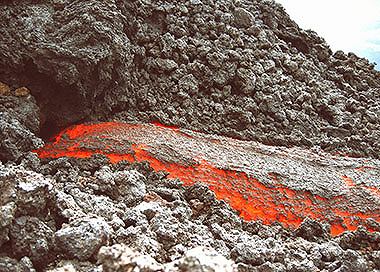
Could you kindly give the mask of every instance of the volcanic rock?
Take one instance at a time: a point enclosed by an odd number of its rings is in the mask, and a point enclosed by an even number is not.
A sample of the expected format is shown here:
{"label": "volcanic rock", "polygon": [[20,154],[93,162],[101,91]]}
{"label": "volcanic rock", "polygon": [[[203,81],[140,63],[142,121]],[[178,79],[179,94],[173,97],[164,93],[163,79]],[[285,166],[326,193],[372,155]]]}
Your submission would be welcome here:
{"label": "volcanic rock", "polygon": [[32,267],[34,266],[28,257],[24,257],[19,261],[12,259],[8,257],[0,257],[0,271],[9,272],[15,272],[13,271],[20,272],[33,272],[37,271]]}
{"label": "volcanic rock", "polygon": [[[131,47],[127,35],[124,31],[125,26],[123,22],[128,19],[121,12],[114,1],[108,2],[94,0],[72,3],[68,1],[54,2],[49,1],[38,3],[27,1],[14,3],[10,2],[3,2],[0,6],[0,14],[3,19],[0,28],[0,35],[2,39],[0,50],[1,60],[0,69],[1,81],[8,79],[11,85],[23,85],[29,87],[37,98],[42,109],[48,119],[47,125],[51,126],[62,125],[82,119],[91,107],[102,100],[106,93],[119,96],[124,90],[129,79],[127,72],[129,65],[133,59],[130,53]],[[111,106],[112,102],[107,96],[105,107]]]}
{"label": "volcanic rock", "polygon": [[78,272],[95,271],[99,272],[102,271],[100,267],[96,265],[89,262],[70,261],[65,260],[67,261],[62,261],[60,262],[53,268],[46,270],[48,272]]}
{"label": "volcanic rock", "polygon": [[8,96],[0,96],[0,160],[4,161],[11,160],[17,160],[26,152],[42,146],[44,142],[35,134],[38,134],[40,121],[39,114],[39,109],[34,98],[31,96],[22,97]]}
{"label": "volcanic rock", "polygon": [[145,185],[144,181],[145,177],[140,173],[134,170],[128,171],[120,171],[114,172],[108,167],[104,167],[95,173],[97,179],[96,183],[99,187],[93,188],[98,191],[102,191],[115,197],[122,195],[123,202],[128,206],[135,205],[141,202],[146,193]]}
{"label": "volcanic rock", "polygon": [[108,224],[103,219],[97,218],[81,218],[83,219],[78,219],[70,223],[70,225],[65,225],[55,233],[55,237],[59,250],[65,254],[69,258],[75,258],[81,260],[87,260],[97,252],[101,246],[108,244],[111,230]]}
{"label": "volcanic rock", "polygon": [[254,24],[254,18],[252,14],[248,11],[243,8],[238,8],[234,11],[233,16],[234,14],[235,23],[239,26],[245,27],[248,28]]}
{"label": "volcanic rock", "polygon": [[[352,53],[332,52],[326,42],[313,31],[300,29],[280,5],[272,1],[197,0],[161,1],[134,0],[22,1],[7,0],[0,2],[0,82],[0,124],[0,271],[108,271],[132,269],[152,271],[380,271],[380,234],[379,203],[380,149],[379,72],[374,70],[374,65]],[[41,137],[49,142],[43,149]],[[52,138],[55,133],[75,124]]]}
{"label": "volcanic rock", "polygon": [[[21,239],[20,243],[24,243],[22,239],[26,239],[25,235],[18,232],[25,232],[24,227],[28,224],[25,222],[31,222],[29,233],[33,229],[40,232],[39,228],[49,228],[39,221],[35,216],[44,217],[48,211],[47,205],[50,199],[49,190],[52,186],[49,180],[45,178],[41,175],[30,171],[27,171],[21,167],[11,167],[5,168],[0,165],[0,182],[2,190],[0,197],[1,212],[0,215],[0,228],[1,232],[0,239],[0,246],[10,240],[9,235],[13,236],[16,239]],[[27,216],[33,216],[29,218],[27,217],[17,217],[22,215]],[[44,232],[38,235],[45,235]],[[26,257],[31,255],[22,255]],[[34,239],[32,236],[30,239]],[[34,223],[35,227],[32,226]]]}
{"label": "volcanic rock", "polygon": [[242,139],[257,140],[267,144],[290,146],[319,146],[329,152],[379,158],[380,119],[379,105],[379,72],[374,70],[374,65],[352,53],[332,52],[326,42],[314,32],[301,30],[278,3],[267,1],[178,1],[174,3],[167,1],[98,1],[41,1],[37,3],[24,0],[13,4],[11,0],[0,5],[0,36],[2,40],[0,48],[0,80],[13,86],[26,86],[32,90],[46,119],[42,123],[43,132],[80,121],[116,118],[122,121],[146,122],[155,121],[194,130],[230,136]]}
{"label": "volcanic rock", "polygon": [[232,272],[236,271],[236,265],[219,254],[214,250],[201,247],[195,248],[186,252],[183,258],[164,265],[159,264],[154,259],[149,256],[143,255],[135,251],[124,245],[117,244],[111,247],[103,247],[100,249],[98,258],[104,271],[119,271],[136,270],[144,272],[165,271],[171,272],[180,271],[189,271]]}
{"label": "volcanic rock", "polygon": [[21,258],[27,256],[31,259],[36,267],[43,267],[53,259],[54,249],[54,230],[44,222],[37,218],[28,216],[23,216],[16,219],[11,226],[9,233],[12,250],[13,254],[18,258]]}
{"label": "volcanic rock", "polygon": [[224,272],[237,272],[236,265],[232,261],[227,259],[216,252],[215,250],[202,247],[197,247],[186,252],[183,258],[179,260],[174,262],[175,266],[179,266],[179,271],[206,271],[215,272],[219,271]]}
{"label": "volcanic rock", "polygon": [[302,223],[295,233],[298,236],[302,237],[307,240],[311,241],[315,241],[319,239],[324,239],[328,238],[328,226],[319,223],[312,220],[308,218],[306,218]]}
{"label": "volcanic rock", "polygon": [[0,95],[8,95],[10,94],[10,90],[9,86],[1,82],[0,83]]}
{"label": "volcanic rock", "polygon": [[0,212],[0,228],[1,232],[0,237],[0,246],[2,246],[5,242],[9,241],[9,227],[12,222],[14,218],[16,207],[14,202],[9,202],[11,203],[0,203],[2,204]]}
{"label": "volcanic rock", "polygon": [[[99,158],[77,159],[62,158],[41,164],[38,168],[51,178],[45,178],[40,174],[25,170],[22,166],[0,165],[1,183],[2,188],[7,188],[2,196],[1,209],[4,213],[5,231],[11,230],[10,240],[6,238],[0,248],[1,254],[15,258],[23,255],[32,257],[33,267],[53,271],[61,271],[65,269],[84,271],[120,264],[120,257],[107,257],[108,263],[101,262],[97,254],[102,245],[122,244],[148,259],[154,258],[157,265],[161,267],[179,267],[198,267],[198,265],[211,265],[211,261],[206,264],[201,260],[210,260],[214,254],[197,250],[197,256],[186,255],[188,251],[201,246],[213,248],[224,257],[238,263],[238,271],[264,271],[268,269],[284,270],[317,268],[321,270],[331,267],[346,269],[346,261],[355,258],[354,268],[366,267],[370,270],[379,269],[376,260],[376,252],[380,240],[378,233],[369,234],[364,228],[354,232],[347,232],[335,238],[327,237],[311,242],[293,234],[279,225],[268,226],[255,222],[245,222],[228,205],[215,199],[214,193],[203,183],[183,188],[178,181],[166,178],[162,173],[155,173],[146,163],[128,164],[122,162],[105,166],[98,165]],[[137,206],[128,208],[123,202],[123,197],[129,197],[121,193],[116,199],[106,190],[95,191],[89,184],[100,178],[98,173],[134,173],[135,170],[144,176],[146,194],[158,194],[156,198],[149,197],[141,202],[140,196],[135,195]],[[22,217],[18,217],[19,212],[13,203],[23,203],[24,195],[28,193],[24,188],[35,188],[36,194],[30,206],[41,202],[39,193],[43,191],[48,204],[44,209],[25,209]],[[318,229],[319,225],[310,220],[307,224],[310,229]],[[13,268],[18,266],[17,262],[7,258],[7,265]],[[49,251],[42,256],[35,252],[37,247]],[[202,203],[203,207],[193,212],[194,203]],[[29,222],[29,232],[25,233],[28,228],[18,222]],[[92,162],[95,170],[91,173],[87,169]],[[351,250],[360,255],[345,254],[346,250]],[[15,185],[23,182],[22,189]],[[256,255],[247,254],[253,249]],[[13,252],[17,252],[18,256],[13,256]],[[47,188],[42,184],[50,184]],[[15,246],[19,250],[11,250]]]}
{"label": "volcanic rock", "polygon": [[157,263],[158,262],[149,256],[145,256],[135,251],[124,245],[117,244],[110,247],[102,247],[99,252],[98,257],[99,261],[102,265],[103,271],[107,272],[118,271],[131,271],[136,270],[144,272],[163,271],[163,266]]}

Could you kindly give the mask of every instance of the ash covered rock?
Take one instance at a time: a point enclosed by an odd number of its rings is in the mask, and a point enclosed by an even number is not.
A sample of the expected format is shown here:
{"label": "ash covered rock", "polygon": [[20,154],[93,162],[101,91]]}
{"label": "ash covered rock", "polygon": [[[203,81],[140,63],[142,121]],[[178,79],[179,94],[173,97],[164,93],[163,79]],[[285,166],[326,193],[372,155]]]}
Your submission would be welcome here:
{"label": "ash covered rock", "polygon": [[129,171],[113,171],[108,167],[104,167],[95,173],[96,181],[94,184],[98,185],[94,189],[101,192],[108,194],[112,197],[118,197],[128,206],[141,202],[146,193],[145,182],[145,178],[142,174],[137,171],[133,170]]}
{"label": "ash covered rock", "polygon": [[0,271],[9,272],[15,272],[13,271],[20,272],[33,272],[37,271],[33,268],[33,265],[31,261],[28,257],[23,257],[19,262],[18,260],[7,257],[0,257]]}
{"label": "ash covered rock", "polygon": [[0,237],[0,248],[10,253],[8,257],[14,257],[19,259],[28,256],[36,268],[42,267],[54,259],[54,251],[55,245],[54,240],[55,224],[49,213],[49,204],[51,200],[52,181],[34,172],[25,170],[23,167],[9,166],[7,167],[0,165],[0,185],[3,190],[0,196],[0,223],[0,230],[2,234]]}
{"label": "ash covered rock", "polygon": [[95,254],[96,254],[100,247],[108,244],[111,233],[111,228],[103,218],[83,218],[70,222],[70,225],[63,225],[61,229],[56,232],[55,235],[59,252],[63,253],[66,257],[73,258],[84,261],[90,259]]}
{"label": "ash covered rock", "polygon": [[46,271],[49,272],[85,272],[89,271],[94,272],[102,272],[102,268],[99,266],[90,262],[82,262],[75,260],[63,260],[58,263],[55,267],[47,269]]}
{"label": "ash covered rock", "polygon": [[99,261],[102,265],[103,271],[107,272],[116,271],[131,271],[136,270],[144,272],[163,271],[163,266],[161,265],[154,259],[148,255],[144,255],[124,245],[117,244],[110,247],[102,247],[99,252],[98,257]]}
{"label": "ash covered rock", "polygon": [[379,158],[380,147],[377,141],[380,137],[379,74],[369,62],[351,53],[347,55],[340,51],[333,53],[323,39],[314,32],[301,30],[289,17],[281,6],[272,1],[184,1],[101,1],[41,1],[37,3],[24,1],[1,3],[0,15],[3,19],[0,25],[1,48],[0,80],[9,79],[12,86],[16,84],[30,85],[46,118],[43,128],[62,126],[85,119],[117,118],[124,121],[157,121],[190,129],[279,145],[320,146],[325,150]]}
{"label": "ash covered rock", "polygon": [[55,226],[41,220],[35,217],[24,216],[16,218],[11,227],[9,235],[11,244],[12,252],[17,258],[21,258],[27,256],[30,258],[36,267],[42,267],[54,259],[55,244],[54,237]]}
{"label": "ash covered rock", "polygon": [[175,265],[178,266],[180,271],[206,271],[215,272],[219,271],[224,272],[236,272],[237,268],[235,264],[230,260],[228,260],[213,249],[210,249],[202,247],[196,247],[186,252],[184,257],[176,262],[175,260]]}
{"label": "ash covered rock", "polygon": [[165,271],[169,272],[182,271],[191,271],[198,272],[196,271],[225,272],[237,272],[236,266],[233,262],[220,255],[214,250],[202,247],[195,248],[186,252],[183,258],[177,260],[163,265],[158,263],[157,261],[148,255],[144,255],[124,245],[117,244],[111,247],[104,247],[100,249],[98,257],[99,261],[102,265],[103,271],[121,271],[136,270],[144,272]]}
{"label": "ash covered rock", "polygon": [[8,95],[0,93],[0,160],[5,161],[18,159],[26,152],[41,147],[43,144],[42,140],[38,137],[40,121],[39,113],[39,109],[33,96],[26,93],[25,96],[21,95],[17,96],[11,93],[10,88],[6,85],[0,82],[1,83],[0,87],[4,92],[4,88],[8,90]]}
{"label": "ash covered rock", "polygon": [[[42,163],[36,169],[44,175],[26,169],[22,166],[0,165],[1,187],[5,189],[1,197],[1,233],[7,233],[0,249],[0,266],[19,270],[29,262],[29,268],[44,271],[119,271],[129,267],[145,271],[222,271],[340,271],[376,271],[379,267],[378,257],[379,233],[370,233],[364,229],[353,232],[346,232],[334,239],[324,232],[317,231],[322,227],[319,223],[307,219],[297,232],[285,229],[280,225],[267,226],[257,222],[245,222],[226,204],[215,199],[214,193],[204,185],[199,184],[184,188],[179,181],[169,179],[162,173],[156,173],[145,163],[130,164],[123,162],[113,165],[99,165],[99,157],[81,160],[63,158]],[[146,192],[143,198],[137,194],[126,195],[130,188],[123,183],[113,182],[121,173],[125,182],[130,177],[140,177],[135,186]],[[119,193],[110,193],[108,189],[99,191],[100,179],[104,184],[109,180]],[[29,209],[25,208],[25,199],[31,191]],[[125,203],[124,198],[132,200],[128,207]],[[314,232],[321,237],[310,239]],[[38,209],[37,204],[45,208]],[[92,171],[88,171],[90,164]]]}
{"label": "ash covered rock", "polygon": [[[21,167],[11,166],[6,167],[0,164],[0,182],[2,190],[0,194],[0,203],[1,207],[0,211],[0,228],[1,232],[0,239],[0,247],[11,239],[9,235],[13,237],[12,243],[19,238],[24,239],[26,235],[18,233],[27,225],[26,221],[34,222],[37,227],[33,228],[31,223],[29,228],[39,231],[41,222],[35,217],[41,217],[45,218],[48,212],[50,199],[50,194],[52,187],[51,180],[31,171],[28,171]],[[22,216],[32,216],[30,219]],[[14,247],[20,247],[13,244]],[[20,225],[19,229],[16,225]]]}

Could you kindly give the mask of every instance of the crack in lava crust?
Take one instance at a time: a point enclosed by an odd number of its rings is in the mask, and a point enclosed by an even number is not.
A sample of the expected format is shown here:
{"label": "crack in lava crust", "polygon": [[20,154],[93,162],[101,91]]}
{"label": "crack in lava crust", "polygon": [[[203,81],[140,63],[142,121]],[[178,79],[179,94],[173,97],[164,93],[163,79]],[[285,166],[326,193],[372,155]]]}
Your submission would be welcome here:
{"label": "crack in lava crust", "polygon": [[227,201],[245,220],[261,220],[266,224],[280,222],[287,228],[297,228],[306,217],[329,223],[332,235],[337,235],[346,230],[355,230],[360,225],[366,226],[369,231],[379,230],[380,218],[380,197],[379,193],[380,161],[338,157],[321,152],[317,153],[298,148],[271,147],[250,141],[243,141],[164,126],[160,124],[130,124],[114,122],[105,123],[83,124],[71,127],[63,131],[50,143],[35,151],[40,158],[53,158],[64,157],[87,158],[95,154],[102,154],[108,157],[112,164],[123,160],[134,162],[148,161],[153,170],[168,172],[168,178],[178,178],[187,186],[200,182],[208,185],[218,198]]}

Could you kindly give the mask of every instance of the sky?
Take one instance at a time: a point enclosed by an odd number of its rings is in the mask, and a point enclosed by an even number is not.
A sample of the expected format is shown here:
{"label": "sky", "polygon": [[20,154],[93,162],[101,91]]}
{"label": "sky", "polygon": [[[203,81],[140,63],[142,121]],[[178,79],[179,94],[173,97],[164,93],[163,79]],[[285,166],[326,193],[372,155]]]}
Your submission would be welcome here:
{"label": "sky", "polygon": [[327,41],[333,51],[342,50],[347,53],[352,52],[359,56],[368,58],[372,63],[375,62],[379,65],[375,68],[380,71],[380,0],[275,0],[283,5],[290,17],[303,29],[311,29],[315,31]]}

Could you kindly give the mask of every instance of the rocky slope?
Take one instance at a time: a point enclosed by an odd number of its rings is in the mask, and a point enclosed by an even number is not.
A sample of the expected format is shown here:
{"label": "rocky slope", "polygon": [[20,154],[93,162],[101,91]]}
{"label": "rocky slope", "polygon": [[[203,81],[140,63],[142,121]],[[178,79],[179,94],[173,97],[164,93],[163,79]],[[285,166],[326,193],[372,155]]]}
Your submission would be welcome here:
{"label": "rocky slope", "polygon": [[380,154],[379,137],[379,95],[380,75],[367,60],[341,52],[332,53],[327,44],[314,32],[301,30],[288,16],[281,6],[271,1],[196,0],[168,1],[67,1],[6,1],[0,4],[0,38],[0,81],[7,82],[13,87],[28,86],[37,100],[42,112],[43,133],[86,119],[105,119],[113,117],[128,121],[158,121],[187,128],[245,139],[252,139],[271,144],[284,145],[320,146],[328,151],[376,157]]}
{"label": "rocky slope", "polygon": [[214,193],[202,184],[184,187],[176,180],[166,178],[164,173],[156,173],[145,163],[130,164],[123,162],[113,165],[106,165],[107,158],[102,155],[80,160],[62,158],[41,164],[36,155],[30,155],[18,166],[10,164],[0,166],[0,180],[3,189],[0,196],[1,204],[0,271],[34,271],[32,269],[54,271],[336,271],[379,271],[380,232],[370,233],[361,228],[354,232],[347,232],[335,238],[330,237],[328,226],[306,219],[296,231],[291,232],[280,225],[266,226],[259,222],[242,220],[228,205],[215,199]]}
{"label": "rocky slope", "polygon": [[164,1],[136,0],[76,0],[7,0],[0,3],[0,185],[0,271],[358,271],[380,271],[380,234],[363,228],[334,237],[330,235],[326,224],[307,219],[295,231],[284,228],[279,224],[268,226],[258,221],[244,221],[225,202],[216,200],[215,195],[205,184],[195,184],[187,188],[164,172],[155,172],[146,162],[110,164],[104,154],[85,159],[62,158],[42,161],[31,151],[42,146],[43,140],[71,124],[97,120],[115,120],[138,123],[155,121],[188,129],[275,145],[308,147],[311,154],[321,148],[330,152],[362,157],[372,165],[380,155],[380,75],[367,60],[341,52],[332,53],[327,44],[315,32],[302,30],[290,19],[281,6],[271,1],[195,0]]}

